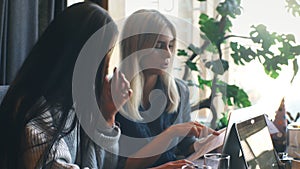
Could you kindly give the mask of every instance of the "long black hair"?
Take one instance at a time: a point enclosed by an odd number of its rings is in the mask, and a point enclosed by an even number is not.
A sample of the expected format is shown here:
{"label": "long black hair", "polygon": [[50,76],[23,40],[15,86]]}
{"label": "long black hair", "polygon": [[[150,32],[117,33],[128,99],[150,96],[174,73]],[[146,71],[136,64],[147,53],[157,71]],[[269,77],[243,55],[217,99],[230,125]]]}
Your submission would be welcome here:
{"label": "long black hair", "polygon": [[[106,24],[112,22],[111,18],[104,9],[93,3],[84,2],[73,5],[65,10],[53,21],[50,24],[31,51],[19,71],[15,79],[11,84],[9,89],[0,106],[0,129],[1,133],[0,146],[0,168],[4,169],[13,168],[25,168],[22,157],[24,150],[22,140],[26,124],[35,118],[39,117],[48,110],[55,110],[54,115],[57,113],[58,123],[48,128],[53,134],[42,157],[42,162],[45,163],[56,140],[57,140],[71,132],[75,127],[78,120],[74,118],[71,126],[66,127],[66,122],[70,116],[70,112],[74,114],[73,108],[72,91],[72,79],[75,63],[80,51],[85,43],[95,32]],[[117,29],[115,25],[115,30],[109,30],[112,42],[117,33]],[[107,73],[106,67],[100,66],[98,72]],[[96,84],[101,84],[101,80],[96,80]],[[102,61],[108,62],[109,58]],[[101,40],[98,44],[101,45]]]}

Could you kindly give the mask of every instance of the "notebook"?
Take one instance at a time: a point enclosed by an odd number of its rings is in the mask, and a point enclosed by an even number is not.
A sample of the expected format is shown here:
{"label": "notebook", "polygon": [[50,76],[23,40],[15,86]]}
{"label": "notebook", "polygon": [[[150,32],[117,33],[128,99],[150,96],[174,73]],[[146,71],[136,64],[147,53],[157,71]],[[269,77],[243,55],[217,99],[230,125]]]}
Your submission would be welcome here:
{"label": "notebook", "polygon": [[232,124],[232,126],[229,131],[223,146],[223,153],[229,154],[231,156],[230,165],[230,169],[280,169],[281,163],[273,146],[268,126],[266,120],[267,119],[265,115],[259,115],[259,116],[246,120],[242,122]]}
{"label": "notebook", "polygon": [[199,148],[196,152],[189,156],[187,159],[191,161],[194,161],[202,157],[203,157],[203,155],[217,148],[222,146],[224,141],[226,130],[226,128],[219,130],[220,135],[216,136],[217,135],[209,134],[209,135],[205,137],[200,139],[197,143]]}

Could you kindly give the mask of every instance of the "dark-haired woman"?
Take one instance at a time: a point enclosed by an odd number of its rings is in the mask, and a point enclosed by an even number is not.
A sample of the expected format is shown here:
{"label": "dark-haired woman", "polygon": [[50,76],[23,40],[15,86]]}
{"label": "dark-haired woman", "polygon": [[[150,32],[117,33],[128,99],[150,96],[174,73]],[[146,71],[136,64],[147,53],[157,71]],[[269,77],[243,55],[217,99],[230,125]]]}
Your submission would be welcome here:
{"label": "dark-haired woman", "polygon": [[[50,24],[28,56],[10,87],[0,107],[0,131],[2,136],[0,140],[0,169],[31,169],[36,168],[69,169],[79,168],[110,169],[116,168],[118,160],[120,129],[115,123],[115,116],[119,109],[132,95],[129,82],[119,70],[115,69],[111,79],[107,78],[108,69],[111,53],[118,34],[117,26],[105,10],[93,3],[84,2],[76,4],[68,8]],[[184,159],[179,161],[166,163],[158,168],[177,168],[192,163]]]}
{"label": "dark-haired woman", "polygon": [[[110,54],[110,50],[114,45],[118,32],[115,24],[105,10],[93,3],[84,2],[76,4],[68,8],[49,25],[32,50],[19,71],[15,79],[12,83],[0,107],[0,128],[2,137],[0,140],[0,169],[39,168],[115,168],[117,163],[118,145],[118,140],[120,136],[120,128],[115,124],[114,117],[117,112],[117,107],[108,93],[112,90],[119,90],[128,91],[122,97],[119,103],[121,105],[129,98],[130,92],[127,82],[118,70],[114,70],[114,75],[112,79],[118,82],[115,86],[110,86],[109,81],[106,77],[108,70],[108,65]],[[96,70],[97,74],[94,78],[95,94],[101,112],[101,116],[104,120],[101,128],[96,128],[99,133],[98,141],[89,138],[89,134],[79,125],[78,118],[75,113],[76,105],[82,104],[74,102],[74,72],[77,61],[81,55],[81,51],[86,43],[95,33],[98,33],[94,44],[104,55],[96,59],[100,66]],[[91,112],[87,111],[84,119],[89,119],[95,121]],[[83,56],[83,60],[90,60],[90,56]],[[89,64],[82,68],[89,69]],[[123,86],[122,88],[116,87],[118,85]]]}

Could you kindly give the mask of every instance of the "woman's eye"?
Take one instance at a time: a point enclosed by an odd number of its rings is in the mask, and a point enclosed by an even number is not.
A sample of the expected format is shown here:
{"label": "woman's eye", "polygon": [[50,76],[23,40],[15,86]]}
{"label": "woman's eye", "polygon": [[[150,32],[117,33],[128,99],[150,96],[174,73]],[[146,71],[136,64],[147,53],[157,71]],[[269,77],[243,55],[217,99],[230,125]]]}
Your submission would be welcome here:
{"label": "woman's eye", "polygon": [[168,44],[167,44],[164,42],[158,42],[155,46],[156,49],[168,49],[166,48],[173,49],[174,47],[174,45],[172,43]]}
{"label": "woman's eye", "polygon": [[163,46],[162,43],[157,43],[155,47],[155,48],[160,49],[162,49]]}

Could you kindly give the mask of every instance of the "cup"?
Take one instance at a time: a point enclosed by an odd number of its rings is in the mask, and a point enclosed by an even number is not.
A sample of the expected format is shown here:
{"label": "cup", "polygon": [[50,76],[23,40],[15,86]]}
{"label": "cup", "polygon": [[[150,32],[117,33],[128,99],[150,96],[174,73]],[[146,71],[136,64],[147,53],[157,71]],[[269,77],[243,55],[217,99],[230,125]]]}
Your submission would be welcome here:
{"label": "cup", "polygon": [[203,165],[201,166],[197,167],[200,169],[212,169],[212,167],[211,166]]}
{"label": "cup", "polygon": [[212,168],[213,169],[229,169],[230,159],[230,155],[226,154],[218,153],[209,153],[204,155],[204,165],[211,166]]}
{"label": "cup", "polygon": [[288,153],[284,152],[279,152],[278,155],[280,162],[279,164],[282,168],[287,169],[291,169],[292,167],[292,162],[293,158],[288,156]]}
{"label": "cup", "polygon": [[209,166],[205,165],[185,165],[180,168],[182,169],[213,169]]}

